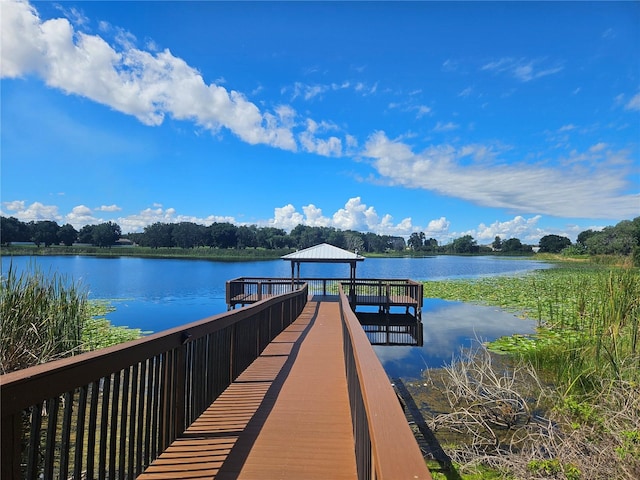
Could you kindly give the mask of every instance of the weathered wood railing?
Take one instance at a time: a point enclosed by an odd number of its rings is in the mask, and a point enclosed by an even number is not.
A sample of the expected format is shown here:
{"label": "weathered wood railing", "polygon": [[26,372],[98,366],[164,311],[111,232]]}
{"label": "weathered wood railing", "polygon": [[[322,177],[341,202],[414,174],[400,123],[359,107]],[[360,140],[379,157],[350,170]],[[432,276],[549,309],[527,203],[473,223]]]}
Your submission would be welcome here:
{"label": "weathered wood railing", "polygon": [[397,397],[384,370],[350,306],[349,299],[341,287],[339,297],[342,322],[345,363],[354,434],[357,468],[359,480],[423,479],[432,479],[416,441],[404,415]]}
{"label": "weathered wood railing", "polygon": [[273,338],[296,319],[306,304],[308,294],[306,285],[299,290],[263,301],[244,309],[228,312],[124,344],[10,373],[0,377],[1,425],[1,478],[90,479],[131,479],[140,473],[253,361]]}

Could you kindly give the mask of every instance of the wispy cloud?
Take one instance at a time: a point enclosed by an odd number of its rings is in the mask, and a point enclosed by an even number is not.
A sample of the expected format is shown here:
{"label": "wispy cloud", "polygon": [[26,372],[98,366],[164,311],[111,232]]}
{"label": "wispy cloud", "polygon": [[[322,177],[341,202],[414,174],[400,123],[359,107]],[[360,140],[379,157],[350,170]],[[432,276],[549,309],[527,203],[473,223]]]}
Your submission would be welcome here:
{"label": "wispy cloud", "polygon": [[[637,216],[640,195],[626,193],[630,185],[626,179],[632,161],[625,152],[618,152],[599,148],[594,151],[572,153],[571,160],[581,160],[565,168],[523,163],[501,164],[495,161],[490,149],[482,146],[467,146],[458,148],[452,145],[432,146],[419,153],[413,152],[409,145],[389,139],[383,132],[377,132],[368,139],[363,154],[373,160],[373,165],[381,176],[390,184],[433,191],[445,195],[470,201],[482,206],[500,208],[513,211],[578,218],[609,218],[613,212],[622,217]],[[475,155],[475,162],[470,165],[463,164],[464,155]]]}
{"label": "wispy cloud", "polygon": [[640,111],[640,93],[638,93],[632,97],[625,105],[625,109],[628,110],[636,111]]}
{"label": "wispy cloud", "polygon": [[371,95],[376,93],[378,86],[377,82],[373,85],[362,82],[345,81],[340,83],[316,84],[310,84],[299,82],[294,83],[293,86],[283,87],[280,92],[284,95],[289,94],[292,102],[298,99],[302,99],[309,102],[317,97],[322,98],[326,93],[344,90],[351,90],[363,96]]}
{"label": "wispy cloud", "polygon": [[546,76],[556,74],[563,70],[563,66],[557,63],[553,65],[547,65],[545,60],[539,59],[517,59],[510,57],[505,57],[487,63],[481,66],[481,70],[485,71],[489,71],[497,73],[505,73],[513,77],[522,82],[528,82]]}
{"label": "wispy cloud", "polygon": [[439,121],[433,129],[434,132],[440,132],[438,133],[453,131],[458,129],[459,125],[452,122],[441,122]]}

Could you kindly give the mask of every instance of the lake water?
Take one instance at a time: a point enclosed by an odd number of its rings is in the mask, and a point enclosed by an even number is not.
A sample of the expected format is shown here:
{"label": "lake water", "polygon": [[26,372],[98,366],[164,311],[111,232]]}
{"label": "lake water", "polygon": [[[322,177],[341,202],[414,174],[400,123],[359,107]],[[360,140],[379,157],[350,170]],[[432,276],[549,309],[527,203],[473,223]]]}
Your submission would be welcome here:
{"label": "lake water", "polygon": [[[225,281],[239,277],[289,277],[291,273],[290,263],[282,260],[251,262],[222,262],[205,260],[121,258],[100,258],[80,256],[36,257],[19,256],[11,258],[2,256],[2,273],[6,272],[11,262],[18,271],[32,268],[35,264],[43,272],[57,272],[82,285],[88,290],[90,298],[111,300],[116,310],[107,316],[113,324],[133,327],[156,332],[226,311],[225,296]],[[469,347],[476,339],[489,340],[514,333],[529,333],[535,331],[535,322],[518,318],[511,314],[495,308],[425,298],[422,317],[424,328],[424,345],[420,347],[392,346],[374,347],[388,374],[393,377],[418,378],[425,367],[437,367],[449,362],[461,347]],[[518,274],[537,269],[549,268],[549,264],[523,258],[438,256],[422,258],[369,258],[357,265],[357,278],[409,278],[415,280],[425,280]],[[349,266],[345,264],[310,264],[301,265],[301,277],[345,278],[349,276]]]}

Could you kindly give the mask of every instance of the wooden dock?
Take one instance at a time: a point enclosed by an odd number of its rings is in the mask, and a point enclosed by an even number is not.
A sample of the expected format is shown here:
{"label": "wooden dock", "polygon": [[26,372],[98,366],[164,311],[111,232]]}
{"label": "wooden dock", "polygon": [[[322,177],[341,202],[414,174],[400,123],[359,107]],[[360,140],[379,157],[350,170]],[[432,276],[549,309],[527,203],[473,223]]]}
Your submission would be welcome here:
{"label": "wooden dock", "polygon": [[[1,478],[47,478],[234,479],[352,479],[383,480],[431,478],[398,399],[340,282],[321,278],[312,295],[307,282],[283,292],[261,280],[262,300],[241,309],[229,311],[123,344],[43,364],[0,376],[1,434]],[[410,291],[415,299],[420,291],[409,282],[376,282],[356,294],[374,295],[382,288]],[[385,307],[385,324],[397,328]],[[421,302],[416,301],[416,315],[408,319],[416,323]],[[396,342],[389,336],[384,343]]]}
{"label": "wooden dock", "polygon": [[338,302],[310,301],[298,319],[273,340],[256,361],[236,379],[214,403],[138,478],[142,480],[163,479],[304,479],[357,479],[353,436],[345,372],[339,309]]}

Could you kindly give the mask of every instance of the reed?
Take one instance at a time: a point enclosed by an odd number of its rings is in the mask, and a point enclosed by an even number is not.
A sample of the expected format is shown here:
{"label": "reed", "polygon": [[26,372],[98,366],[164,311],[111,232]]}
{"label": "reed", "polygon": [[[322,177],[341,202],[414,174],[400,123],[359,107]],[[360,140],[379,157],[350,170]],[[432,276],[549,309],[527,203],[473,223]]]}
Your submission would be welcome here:
{"label": "reed", "polygon": [[637,268],[616,268],[582,264],[554,268],[515,278],[503,277],[473,280],[442,282],[426,282],[424,295],[449,299],[480,302],[500,306],[517,312],[525,317],[535,318],[539,325],[538,333],[524,342],[521,337],[513,339],[502,339],[497,343],[504,350],[519,354],[539,369],[550,373],[567,394],[588,392],[603,379],[640,382],[640,273]]}
{"label": "reed", "polygon": [[87,313],[87,293],[78,285],[58,274],[47,275],[33,267],[18,274],[11,264],[5,275],[2,276],[0,290],[0,315],[2,319],[0,326],[0,370],[1,374],[81,352],[82,347],[82,329]]}

